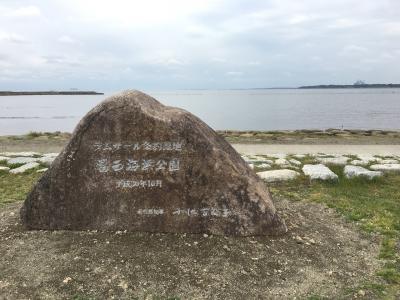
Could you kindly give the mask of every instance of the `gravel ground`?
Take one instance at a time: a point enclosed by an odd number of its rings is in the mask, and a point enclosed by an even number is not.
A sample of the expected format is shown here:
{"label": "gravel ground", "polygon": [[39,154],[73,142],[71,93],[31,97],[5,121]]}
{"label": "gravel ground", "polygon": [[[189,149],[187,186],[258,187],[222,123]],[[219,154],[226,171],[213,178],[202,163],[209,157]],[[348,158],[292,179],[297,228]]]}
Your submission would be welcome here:
{"label": "gravel ground", "polygon": [[378,256],[379,246],[378,238],[361,233],[354,224],[347,222],[330,209],[318,204],[304,202],[290,202],[280,198],[274,203],[288,224],[289,232],[280,238],[261,237],[245,238],[198,235],[135,233],[114,232],[26,231],[20,226],[19,217],[20,202],[0,207],[0,299],[88,299],[126,299],[159,296],[179,297],[183,299],[292,299],[317,295],[332,298],[351,298],[362,293],[364,299],[373,298],[368,292],[360,291],[360,284],[370,280],[377,280],[374,275],[379,266]]}

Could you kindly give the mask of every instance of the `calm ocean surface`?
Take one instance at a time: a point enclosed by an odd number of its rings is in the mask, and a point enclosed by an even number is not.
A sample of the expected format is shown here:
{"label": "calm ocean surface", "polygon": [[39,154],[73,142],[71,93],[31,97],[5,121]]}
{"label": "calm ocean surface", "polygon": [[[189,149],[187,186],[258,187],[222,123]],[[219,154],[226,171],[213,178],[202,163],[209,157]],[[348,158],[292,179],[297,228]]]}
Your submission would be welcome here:
{"label": "calm ocean surface", "polygon": [[[219,91],[189,90],[170,92],[146,92],[165,104],[183,108],[195,114],[215,129],[252,130],[315,129],[340,128],[357,129],[400,129],[400,89],[325,89],[313,90],[276,89],[272,90],[223,90]],[[72,131],[78,122],[87,112],[108,95],[97,95],[95,96],[12,96],[0,97],[0,135],[19,134],[27,133],[31,131]]]}

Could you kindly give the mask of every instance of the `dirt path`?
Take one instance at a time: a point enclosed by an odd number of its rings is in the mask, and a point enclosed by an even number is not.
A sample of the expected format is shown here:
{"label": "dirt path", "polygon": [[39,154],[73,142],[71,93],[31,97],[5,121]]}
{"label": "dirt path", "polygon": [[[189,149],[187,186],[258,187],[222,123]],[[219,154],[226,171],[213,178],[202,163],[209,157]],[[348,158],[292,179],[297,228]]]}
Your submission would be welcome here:
{"label": "dirt path", "polygon": [[351,154],[373,155],[394,156],[392,155],[400,156],[400,145],[342,145],[326,144],[308,145],[300,144],[296,145],[278,144],[233,144],[234,148],[241,154],[254,155],[265,155],[278,153],[289,154],[315,154],[319,153],[334,154]]}
{"label": "dirt path", "polygon": [[[131,299],[131,297],[172,296],[189,299],[291,299],[313,295],[325,296],[329,298],[352,298],[363,282],[375,279],[374,274],[379,267],[377,239],[360,233],[354,225],[346,222],[331,210],[321,205],[304,202],[289,202],[285,200],[277,200],[276,205],[281,214],[287,221],[289,232],[280,238],[263,237],[243,238],[173,234],[123,233],[48,231],[25,231],[19,223],[18,214],[20,203],[0,207],[0,299],[62,299],[76,297],[94,297],[98,299]],[[373,298],[367,293],[363,299]]]}
{"label": "dirt path", "polygon": [[[228,141],[230,141],[237,151],[243,154],[272,154],[276,153],[293,154],[315,154],[319,153],[340,154],[396,155],[400,156],[400,142],[396,140],[390,140],[397,137],[400,141],[400,132],[382,134],[381,139],[376,139],[381,136],[367,136],[361,135],[363,140],[354,140],[355,138],[360,138],[359,134],[353,134],[351,139],[338,136],[331,137],[330,135],[321,137],[321,133],[315,136],[309,132],[292,133],[288,132],[269,133],[259,132],[251,133],[248,139],[241,137],[247,133],[241,133],[240,137],[244,142],[234,142],[235,133],[225,134]],[[65,133],[50,133],[36,136],[0,136],[0,152],[9,152],[32,151],[41,153],[52,152],[60,152],[69,139],[71,134]],[[272,139],[276,135],[280,136],[282,139]],[[327,142],[327,139],[334,139],[334,143]],[[264,139],[260,140],[254,137],[259,137],[260,134]],[[286,140],[289,138],[293,139],[291,143]],[[257,142],[251,142],[251,138],[257,140]],[[328,133],[324,132],[325,136]]]}
{"label": "dirt path", "polygon": [[[377,155],[386,155],[390,156],[395,155],[400,156],[400,145],[364,145],[342,144],[311,144],[307,145],[303,144],[259,144],[232,144],[239,153],[251,155],[258,154],[264,154],[264,155],[277,153],[290,154],[315,154],[319,153],[340,154],[354,154]],[[32,151],[41,153],[56,152],[60,152],[66,143],[67,139],[53,140],[0,140],[0,152],[9,152]]]}

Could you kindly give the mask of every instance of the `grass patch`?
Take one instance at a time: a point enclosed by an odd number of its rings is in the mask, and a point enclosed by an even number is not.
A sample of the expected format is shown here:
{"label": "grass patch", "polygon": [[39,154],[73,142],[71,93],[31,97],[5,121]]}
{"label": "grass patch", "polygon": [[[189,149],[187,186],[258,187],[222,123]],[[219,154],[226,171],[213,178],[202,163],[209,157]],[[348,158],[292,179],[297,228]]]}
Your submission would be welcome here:
{"label": "grass patch", "polygon": [[13,164],[8,164],[7,167],[11,168],[9,169],[14,169],[24,165],[27,163],[15,163]]}
{"label": "grass patch", "polygon": [[90,296],[80,295],[75,295],[71,298],[74,300],[95,300],[95,298],[89,297]]}
{"label": "grass patch", "polygon": [[36,138],[43,135],[44,134],[40,132],[36,132],[32,131],[30,132],[25,136],[28,138]]}
{"label": "grass patch", "polygon": [[24,200],[31,188],[36,183],[38,179],[42,174],[38,174],[35,170],[31,172],[28,171],[24,174],[11,174],[3,172],[0,173],[0,205],[5,205],[3,204]]}
{"label": "grass patch", "polygon": [[63,135],[64,134],[59,131],[53,132],[40,132],[30,131],[25,137],[29,139],[32,139],[42,137],[55,138]]}
{"label": "grass patch", "polygon": [[395,298],[400,288],[400,185],[400,174],[394,174],[386,175],[381,178],[370,180],[363,178],[347,179],[343,174],[343,167],[335,166],[329,166],[331,170],[339,176],[339,182],[325,182],[315,181],[311,182],[306,177],[302,176],[291,182],[270,184],[270,189],[273,195],[278,197],[282,197],[296,201],[311,201],[324,204],[335,209],[350,221],[357,222],[364,231],[371,233],[379,233],[382,237],[382,242],[380,252],[380,259],[384,261],[384,266],[377,274],[385,281],[383,286],[377,283],[370,284],[368,287],[370,291],[377,295],[383,293],[391,299],[391,295]]}
{"label": "grass patch", "polygon": [[27,134],[23,135],[18,135],[0,136],[0,142],[2,142],[6,144],[10,142],[21,142],[33,140],[37,141],[56,140],[66,140],[70,139],[71,135],[71,133],[57,131],[55,132],[42,132],[32,131]]}
{"label": "grass patch", "polygon": [[[143,298],[135,297],[131,297],[128,299],[133,300],[145,299],[158,300],[179,300],[182,298],[178,297],[161,296],[155,295],[157,296],[147,295]],[[76,295],[71,299],[76,300],[95,300],[96,298],[88,296],[82,295]]]}
{"label": "grass patch", "polygon": [[309,300],[324,300],[328,298],[325,297],[314,295],[311,296],[310,296],[306,299]]}

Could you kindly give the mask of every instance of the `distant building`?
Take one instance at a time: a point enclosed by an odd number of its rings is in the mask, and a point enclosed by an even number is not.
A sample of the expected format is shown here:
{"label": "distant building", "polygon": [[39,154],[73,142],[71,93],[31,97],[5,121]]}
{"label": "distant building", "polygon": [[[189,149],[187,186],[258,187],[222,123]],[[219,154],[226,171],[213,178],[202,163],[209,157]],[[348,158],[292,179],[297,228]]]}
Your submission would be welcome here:
{"label": "distant building", "polygon": [[361,80],[357,80],[353,85],[357,85],[355,86],[362,85],[366,85],[366,83],[365,82]]}

